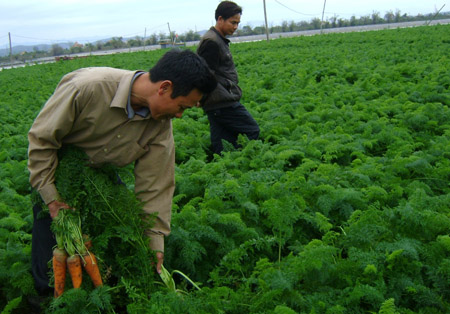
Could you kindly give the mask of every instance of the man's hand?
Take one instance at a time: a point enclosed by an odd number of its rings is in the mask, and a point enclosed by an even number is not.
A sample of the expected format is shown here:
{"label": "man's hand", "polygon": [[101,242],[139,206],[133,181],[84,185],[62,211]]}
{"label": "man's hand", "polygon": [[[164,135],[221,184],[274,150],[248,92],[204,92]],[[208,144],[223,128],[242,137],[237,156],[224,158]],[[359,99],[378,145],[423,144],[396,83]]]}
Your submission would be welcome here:
{"label": "man's hand", "polygon": [[164,253],[162,252],[156,252],[157,261],[156,270],[158,274],[161,274],[162,270],[162,267],[161,269],[164,259]]}
{"label": "man's hand", "polygon": [[[51,218],[54,219],[58,214],[60,209],[71,209],[69,205],[66,204],[66,203],[55,200],[46,205],[48,206]],[[72,210],[74,210],[73,208]]]}

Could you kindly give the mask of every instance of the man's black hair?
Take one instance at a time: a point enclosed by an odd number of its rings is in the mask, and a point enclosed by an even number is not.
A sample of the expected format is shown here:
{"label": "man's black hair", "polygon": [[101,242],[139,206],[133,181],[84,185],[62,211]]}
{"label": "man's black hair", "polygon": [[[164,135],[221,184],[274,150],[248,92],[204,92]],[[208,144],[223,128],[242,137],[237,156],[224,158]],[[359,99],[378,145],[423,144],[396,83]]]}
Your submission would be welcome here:
{"label": "man's black hair", "polygon": [[205,95],[210,93],[215,89],[217,82],[213,73],[212,73],[204,59],[199,56],[190,50],[172,49],[165,53],[161,59],[149,70],[150,76],[150,80],[154,83],[159,81],[168,80],[173,83],[173,91],[170,97],[175,98],[179,96],[186,96],[195,88]]}
{"label": "man's black hair", "polygon": [[216,21],[218,20],[221,15],[224,20],[225,20],[237,14],[242,14],[242,8],[238,5],[235,3],[231,1],[222,1],[218,6],[216,9],[215,13],[215,17]]}

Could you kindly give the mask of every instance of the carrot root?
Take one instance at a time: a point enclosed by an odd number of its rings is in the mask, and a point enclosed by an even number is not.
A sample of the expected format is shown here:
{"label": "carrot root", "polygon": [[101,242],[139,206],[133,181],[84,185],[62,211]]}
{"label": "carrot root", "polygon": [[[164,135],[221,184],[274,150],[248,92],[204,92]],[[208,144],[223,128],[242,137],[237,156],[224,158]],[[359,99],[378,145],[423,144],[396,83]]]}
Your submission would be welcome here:
{"label": "carrot root", "polygon": [[78,288],[81,286],[82,280],[82,271],[81,260],[79,255],[73,255],[67,258],[67,267],[72,280],[72,283],[74,288]]}
{"label": "carrot root", "polygon": [[84,244],[87,250],[91,250],[92,246],[92,242],[90,238],[87,234],[83,234],[83,238]]}
{"label": "carrot root", "polygon": [[66,265],[67,255],[65,251],[56,247],[53,252],[52,264],[53,268],[54,276],[54,297],[56,298],[60,296],[64,292],[66,276]]}
{"label": "carrot root", "polygon": [[84,261],[83,265],[86,271],[90,277],[94,286],[96,287],[101,286],[103,285],[101,276],[98,265],[97,260],[94,254],[90,252],[89,253],[84,255],[83,257]]}

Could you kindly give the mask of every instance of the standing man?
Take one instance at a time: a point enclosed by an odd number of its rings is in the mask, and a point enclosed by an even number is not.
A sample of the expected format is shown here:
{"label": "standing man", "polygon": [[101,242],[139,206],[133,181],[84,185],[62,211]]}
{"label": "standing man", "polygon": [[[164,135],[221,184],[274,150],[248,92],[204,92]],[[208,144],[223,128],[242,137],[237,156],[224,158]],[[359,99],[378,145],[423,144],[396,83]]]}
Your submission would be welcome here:
{"label": "standing man", "polygon": [[260,130],[257,123],[246,109],[240,102],[242,92],[238,84],[238,75],[230,52],[229,45],[230,41],[225,37],[233,34],[237,30],[240,20],[242,12],[242,8],[235,3],[230,1],[222,1],[218,6],[215,12],[216,25],[209,30],[202,38],[198,47],[197,53],[204,58],[214,73],[218,83],[216,89],[202,100],[203,108],[207,115],[210,125],[211,140],[212,148],[214,153],[220,154],[223,149],[222,140],[228,141],[237,147],[237,139],[239,134],[244,134],[250,139],[258,139]]}
{"label": "standing man", "polygon": [[156,269],[160,274],[164,256],[164,237],[170,233],[170,225],[174,179],[175,157],[171,118],[181,118],[185,109],[196,107],[203,96],[213,91],[216,86],[216,81],[206,62],[193,52],[188,50],[183,51],[171,50],[164,55],[149,72],[141,71],[130,71],[104,67],[79,69],[64,76],[34,122],[29,132],[28,166],[31,186],[38,191],[42,199],[48,207],[50,216],[42,218],[37,214],[42,210],[38,204],[33,207],[34,218],[32,237],[32,271],[38,293],[45,294],[50,290],[47,263],[52,257],[52,248],[56,243],[50,228],[51,222],[61,209],[65,210],[69,209],[68,200],[61,199],[55,185],[55,171],[58,164],[57,151],[65,145],[72,145],[82,149],[88,156],[92,166],[110,163],[120,167],[134,162],[135,190],[138,198],[144,202],[144,211],[150,214],[158,213],[154,228],[145,232],[150,238],[150,248],[156,251],[157,261]]}

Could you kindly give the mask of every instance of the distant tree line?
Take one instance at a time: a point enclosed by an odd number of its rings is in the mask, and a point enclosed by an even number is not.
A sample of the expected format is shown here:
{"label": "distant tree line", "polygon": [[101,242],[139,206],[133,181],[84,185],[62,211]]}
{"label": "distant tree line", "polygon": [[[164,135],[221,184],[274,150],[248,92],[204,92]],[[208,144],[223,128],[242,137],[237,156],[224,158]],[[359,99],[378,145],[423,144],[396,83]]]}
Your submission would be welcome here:
{"label": "distant tree line", "polygon": [[[161,33],[157,34],[155,33],[145,38],[139,36],[129,39],[125,39],[121,37],[115,37],[105,42],[99,41],[82,45],[78,44],[74,44],[69,48],[65,49],[57,44],[52,45],[52,48],[48,51],[42,51],[35,47],[32,52],[25,52],[13,55],[13,61],[21,62],[41,58],[97,51],[157,45],[165,41],[184,42],[188,42],[200,40],[201,35],[191,30],[178,36],[174,31],[170,34]],[[413,16],[402,14],[398,9],[396,12],[390,11],[383,16],[378,12],[374,11],[372,14],[360,17],[353,16],[349,19],[340,18],[336,15],[323,21],[319,18],[315,18],[308,22],[304,21],[297,22],[291,21],[283,21],[281,25],[273,26],[269,26],[269,33],[278,33],[322,29],[357,26],[415,21],[425,21],[433,19],[445,19],[450,18],[450,12]],[[265,34],[265,26],[259,26],[253,27],[246,25],[237,30],[234,36],[244,36]],[[0,57],[0,63],[10,63],[10,56]]]}
{"label": "distant tree line", "polygon": [[[284,21],[281,25],[269,27],[269,33],[276,33],[291,32],[332,28],[370,25],[395,23],[417,21],[426,21],[432,19],[445,19],[450,18],[450,12],[446,12],[437,14],[430,14],[424,15],[420,14],[416,16],[411,16],[403,14],[398,9],[396,12],[390,11],[383,16],[381,16],[379,12],[374,11],[372,14],[360,17],[353,16],[349,19],[340,18],[336,15],[323,21],[319,18],[315,18],[308,22],[304,21],[297,22],[291,21]],[[235,35],[239,36],[258,35],[265,34],[265,26],[260,26],[253,28],[247,25],[239,29]]]}

